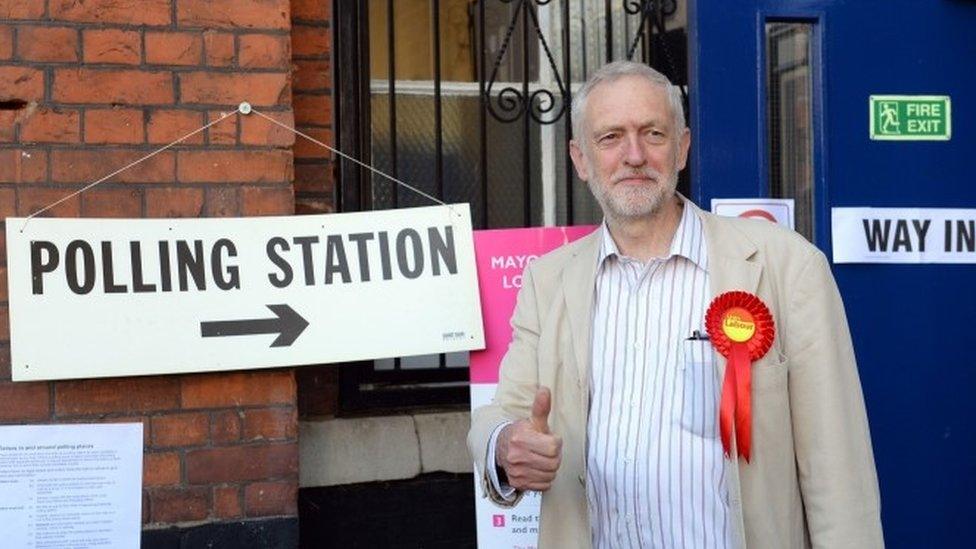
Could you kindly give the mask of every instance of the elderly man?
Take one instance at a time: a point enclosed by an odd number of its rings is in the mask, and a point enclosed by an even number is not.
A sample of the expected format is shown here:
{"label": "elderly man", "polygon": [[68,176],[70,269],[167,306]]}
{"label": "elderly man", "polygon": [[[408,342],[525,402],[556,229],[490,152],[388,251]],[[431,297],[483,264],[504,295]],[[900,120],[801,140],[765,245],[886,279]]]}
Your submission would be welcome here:
{"label": "elderly man", "polygon": [[690,142],[677,89],[661,74],[638,63],[618,62],[604,66],[592,76],[573,100],[574,138],[569,147],[579,177],[586,181],[605,213],[602,227],[587,237],[544,256],[527,267],[512,322],[515,336],[502,365],[494,403],[475,411],[468,443],[488,496],[499,505],[514,505],[525,490],[543,491],[539,545],[546,547],[870,548],[883,546],[877,482],[865,410],[842,302],[824,255],[800,236],[765,221],[719,218],[703,211],[675,192],[678,172],[685,166]]}

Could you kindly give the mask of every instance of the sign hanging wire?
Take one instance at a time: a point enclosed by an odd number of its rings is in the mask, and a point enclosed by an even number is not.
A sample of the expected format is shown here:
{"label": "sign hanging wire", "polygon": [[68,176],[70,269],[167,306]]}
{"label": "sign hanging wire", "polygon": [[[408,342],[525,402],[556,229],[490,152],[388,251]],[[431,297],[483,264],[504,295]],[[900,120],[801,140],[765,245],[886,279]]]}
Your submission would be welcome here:
{"label": "sign hanging wire", "polygon": [[255,109],[247,102],[242,102],[236,110],[224,113],[218,118],[126,165],[114,171],[70,194],[56,201],[49,204],[27,216],[20,232],[24,231],[31,219],[72,198],[83,193],[117,175],[175,146],[235,114],[247,115],[252,113],[269,121],[274,124],[302,137],[342,158],[346,159],[426,198],[438,204],[447,206],[453,210],[452,206],[433,196],[397,178],[358,160],[338,150],[303,132],[285,124]]}
{"label": "sign hanging wire", "polygon": [[[448,204],[431,195],[412,186],[395,177],[375,168],[352,157],[320,141],[301,131],[284,124],[265,114],[253,108],[248,105],[248,111],[261,117],[318,145],[328,150],[334,154],[348,160],[396,183],[401,186],[406,188],[439,204],[447,206]],[[247,104],[242,102],[242,106]]]}
{"label": "sign hanging wire", "polygon": [[168,149],[205,130],[231,116],[238,111],[232,111],[223,114],[218,118],[211,122],[144,156],[130,163],[70,194],[32,213],[26,218],[23,226],[19,231],[23,232],[30,220],[40,214],[54,207],[75,196],[79,195],[113,177],[143,162]]}

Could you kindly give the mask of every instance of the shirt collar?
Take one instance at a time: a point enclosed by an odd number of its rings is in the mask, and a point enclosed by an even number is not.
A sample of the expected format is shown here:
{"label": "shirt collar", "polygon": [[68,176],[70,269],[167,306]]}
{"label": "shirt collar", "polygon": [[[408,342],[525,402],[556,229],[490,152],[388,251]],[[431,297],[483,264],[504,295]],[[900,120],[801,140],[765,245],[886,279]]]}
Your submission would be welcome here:
{"label": "shirt collar", "polygon": [[[700,218],[688,204],[683,204],[681,217],[670,246],[668,256],[661,259],[667,260],[675,256],[681,256],[691,261],[702,269],[707,270],[707,254],[705,248],[703,226]],[[601,224],[601,245],[596,264],[600,267],[610,256],[624,257],[620,252],[610,233],[606,218]],[[687,201],[684,197],[681,197],[683,203]]]}

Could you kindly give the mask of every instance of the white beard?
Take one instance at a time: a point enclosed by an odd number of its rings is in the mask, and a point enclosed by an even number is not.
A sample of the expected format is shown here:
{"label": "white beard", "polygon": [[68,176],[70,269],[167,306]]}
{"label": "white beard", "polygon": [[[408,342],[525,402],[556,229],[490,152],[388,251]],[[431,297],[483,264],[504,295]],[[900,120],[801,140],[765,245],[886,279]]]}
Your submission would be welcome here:
{"label": "white beard", "polygon": [[624,219],[648,216],[658,211],[667,200],[674,196],[676,189],[678,176],[676,172],[667,177],[648,168],[614,176],[611,181],[620,179],[635,172],[655,180],[634,186],[611,185],[600,181],[591,171],[588,184],[591,191],[601,207],[605,216],[612,219]]}

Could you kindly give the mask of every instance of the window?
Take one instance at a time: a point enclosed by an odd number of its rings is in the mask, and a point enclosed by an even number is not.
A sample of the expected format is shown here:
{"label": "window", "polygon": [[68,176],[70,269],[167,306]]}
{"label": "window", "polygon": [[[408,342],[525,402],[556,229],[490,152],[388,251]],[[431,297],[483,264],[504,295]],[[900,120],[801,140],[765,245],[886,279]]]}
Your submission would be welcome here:
{"label": "window", "polygon": [[[679,83],[685,84],[685,35],[682,27],[685,13],[675,1],[533,0],[361,0],[337,4],[336,23],[337,113],[340,149],[446,202],[469,202],[475,229],[594,223],[600,220],[599,208],[583,184],[575,178],[566,146],[571,126],[569,104],[573,89],[606,60],[632,58],[647,61]],[[465,355],[435,355],[381,360],[341,370],[340,407],[350,413],[383,406],[439,405],[449,402],[467,405],[467,359]],[[394,208],[429,205],[430,200],[344,161],[340,164],[341,210]]]}
{"label": "window", "polygon": [[769,170],[769,193],[772,198],[795,198],[795,229],[813,242],[813,207],[814,185],[811,64],[810,56],[813,25],[808,23],[786,22],[766,23],[767,105]]}

